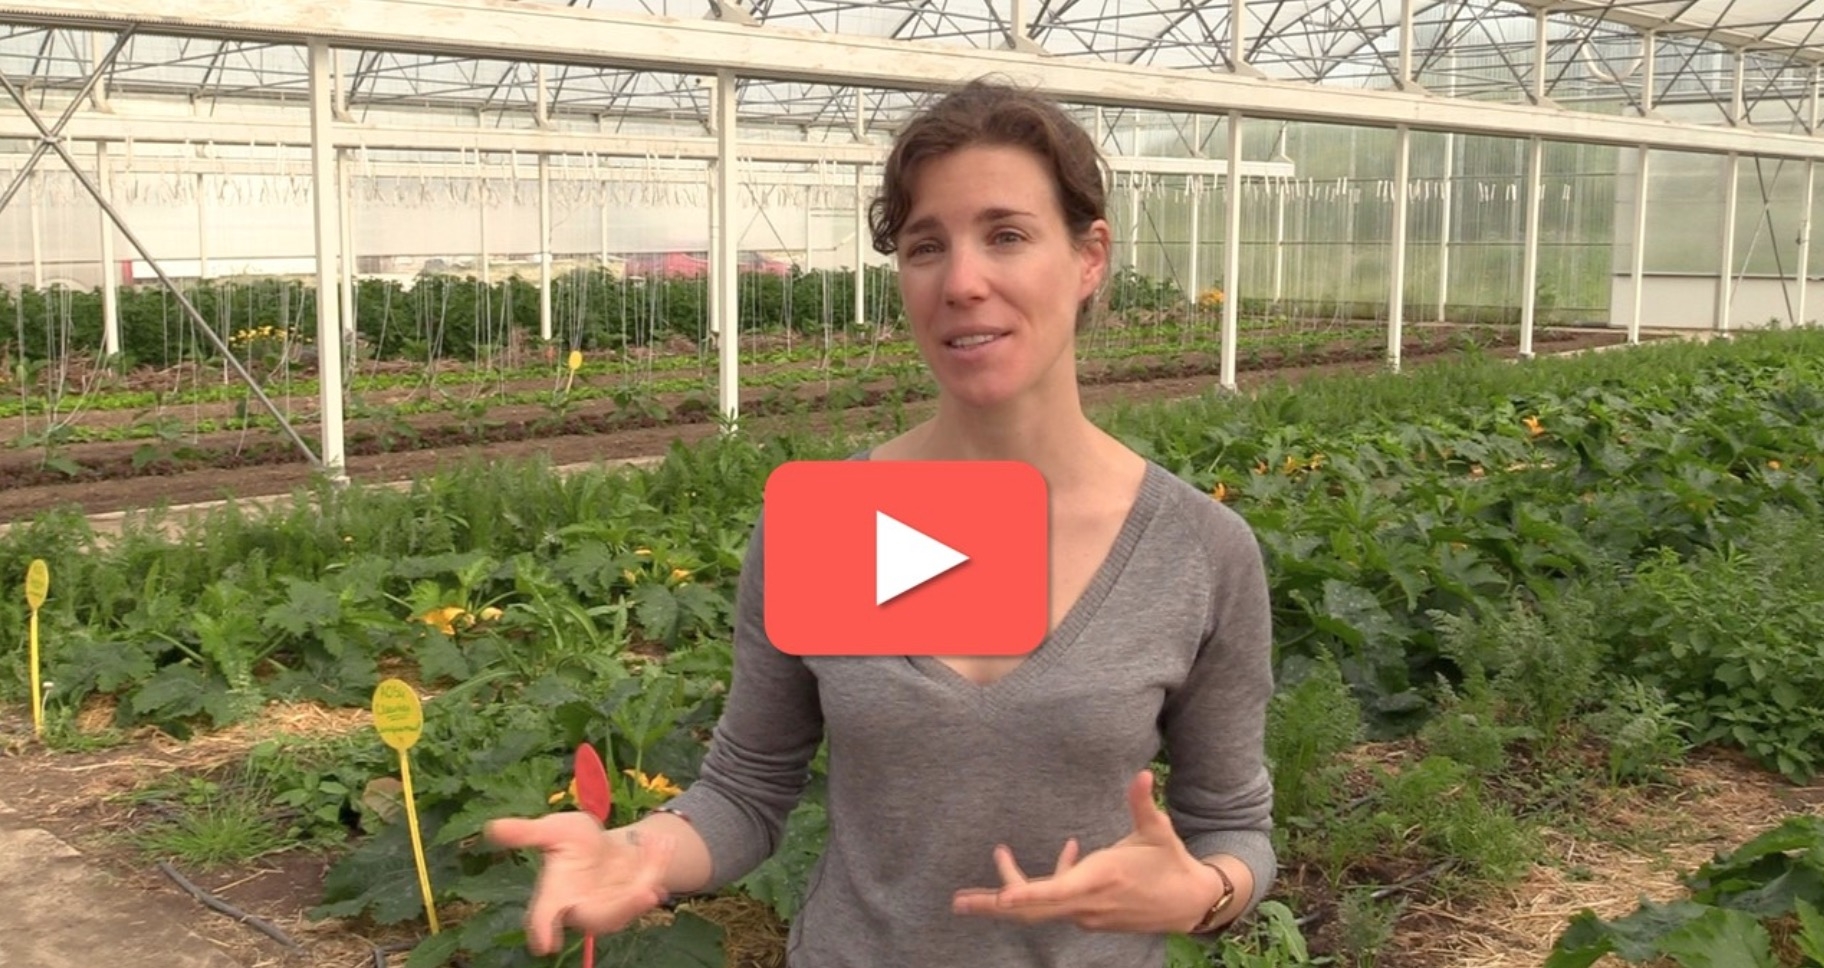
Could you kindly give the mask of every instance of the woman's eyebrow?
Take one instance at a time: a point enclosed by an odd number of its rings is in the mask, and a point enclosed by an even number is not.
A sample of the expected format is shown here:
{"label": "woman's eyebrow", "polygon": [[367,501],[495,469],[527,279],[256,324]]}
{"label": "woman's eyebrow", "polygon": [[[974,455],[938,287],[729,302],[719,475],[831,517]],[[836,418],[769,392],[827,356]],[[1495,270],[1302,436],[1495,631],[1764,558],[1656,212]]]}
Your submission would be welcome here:
{"label": "woman's eyebrow", "polygon": [[[1003,207],[990,207],[979,212],[973,221],[979,223],[999,221],[1011,217],[1031,217],[1032,213],[1023,210]],[[937,218],[932,215],[926,215],[910,222],[902,229],[905,234],[930,230],[937,225]]]}

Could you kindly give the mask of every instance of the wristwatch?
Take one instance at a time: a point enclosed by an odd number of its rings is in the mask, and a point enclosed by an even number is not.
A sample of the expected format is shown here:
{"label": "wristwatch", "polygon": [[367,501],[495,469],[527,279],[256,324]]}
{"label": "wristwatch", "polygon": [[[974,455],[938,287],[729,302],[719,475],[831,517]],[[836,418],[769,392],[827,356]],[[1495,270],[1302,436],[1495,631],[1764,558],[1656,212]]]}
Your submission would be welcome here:
{"label": "wristwatch", "polygon": [[[1223,884],[1223,890],[1217,901],[1207,910],[1199,921],[1188,933],[1192,935],[1210,936],[1222,932],[1216,922],[1235,900],[1236,892],[1232,881],[1223,869],[1215,863],[1202,861],[1208,866],[1215,870]],[[1220,926],[1226,928],[1227,924]]]}

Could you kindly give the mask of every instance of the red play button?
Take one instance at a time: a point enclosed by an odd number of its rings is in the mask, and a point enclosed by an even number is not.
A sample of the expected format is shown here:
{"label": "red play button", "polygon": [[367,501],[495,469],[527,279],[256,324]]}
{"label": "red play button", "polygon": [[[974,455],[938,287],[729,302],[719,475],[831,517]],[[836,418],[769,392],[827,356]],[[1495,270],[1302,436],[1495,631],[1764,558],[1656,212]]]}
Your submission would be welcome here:
{"label": "red play button", "polygon": [[764,499],[765,627],[776,648],[793,655],[1022,655],[1037,647],[1048,630],[1048,504],[1045,480],[1033,467],[1018,461],[794,461],[778,467],[768,479]]}

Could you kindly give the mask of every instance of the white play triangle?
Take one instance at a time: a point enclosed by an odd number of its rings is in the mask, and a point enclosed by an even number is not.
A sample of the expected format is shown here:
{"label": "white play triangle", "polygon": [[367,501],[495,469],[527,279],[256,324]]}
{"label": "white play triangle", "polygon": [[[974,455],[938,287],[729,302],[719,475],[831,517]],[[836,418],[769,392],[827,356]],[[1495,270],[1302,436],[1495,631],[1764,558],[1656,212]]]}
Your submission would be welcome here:
{"label": "white play triangle", "polygon": [[881,512],[876,511],[876,606],[881,605],[969,560],[967,556]]}

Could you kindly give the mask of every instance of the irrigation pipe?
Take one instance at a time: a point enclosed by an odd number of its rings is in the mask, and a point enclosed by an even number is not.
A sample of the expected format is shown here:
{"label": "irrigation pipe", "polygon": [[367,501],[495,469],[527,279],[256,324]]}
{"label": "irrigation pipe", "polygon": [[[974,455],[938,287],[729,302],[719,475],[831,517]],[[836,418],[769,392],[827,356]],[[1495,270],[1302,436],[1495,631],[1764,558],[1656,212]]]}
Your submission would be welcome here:
{"label": "irrigation pipe", "polygon": [[[1368,896],[1372,900],[1379,901],[1421,882],[1432,879],[1459,863],[1454,857],[1440,862],[1429,869],[1398,882],[1378,889]],[[1295,919],[1295,925],[1302,930],[1322,919],[1322,912],[1314,912]]]}
{"label": "irrigation pipe", "polygon": [[240,910],[201,889],[184,877],[168,861],[159,861],[158,868],[183,889],[209,908],[249,925],[277,941],[293,952],[301,950],[298,944],[283,931],[269,922]]}
{"label": "irrigation pipe", "polygon": [[372,945],[375,968],[388,968],[388,954],[411,951],[416,947],[418,942],[397,942],[386,945]]}

